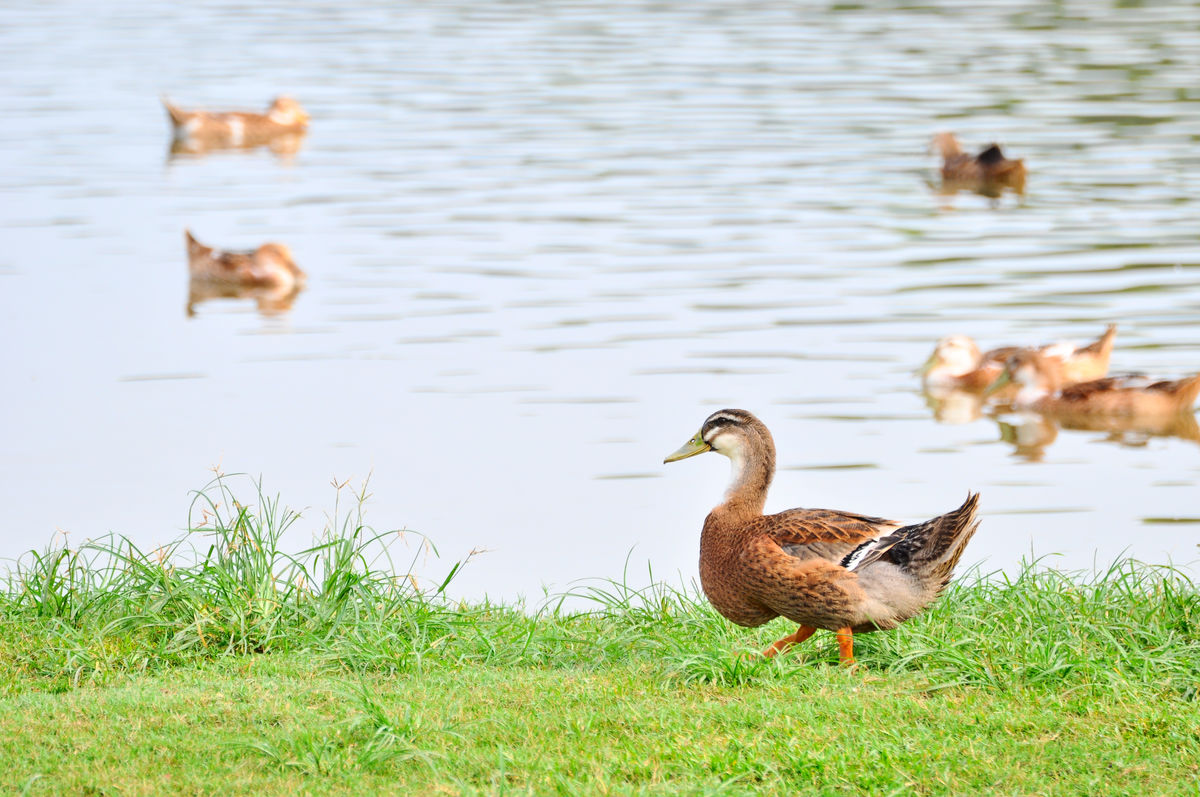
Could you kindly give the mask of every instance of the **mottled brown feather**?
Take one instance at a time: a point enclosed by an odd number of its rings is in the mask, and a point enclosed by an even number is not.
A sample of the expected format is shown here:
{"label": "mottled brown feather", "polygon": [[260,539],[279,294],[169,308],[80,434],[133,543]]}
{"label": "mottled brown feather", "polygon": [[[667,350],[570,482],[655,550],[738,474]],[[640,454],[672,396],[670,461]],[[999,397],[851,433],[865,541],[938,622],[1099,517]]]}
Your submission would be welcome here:
{"label": "mottled brown feather", "polygon": [[814,543],[842,543],[854,546],[900,526],[898,522],[881,518],[834,510],[797,508],[758,518],[747,525],[753,533],[769,536],[780,544],[804,545]]}

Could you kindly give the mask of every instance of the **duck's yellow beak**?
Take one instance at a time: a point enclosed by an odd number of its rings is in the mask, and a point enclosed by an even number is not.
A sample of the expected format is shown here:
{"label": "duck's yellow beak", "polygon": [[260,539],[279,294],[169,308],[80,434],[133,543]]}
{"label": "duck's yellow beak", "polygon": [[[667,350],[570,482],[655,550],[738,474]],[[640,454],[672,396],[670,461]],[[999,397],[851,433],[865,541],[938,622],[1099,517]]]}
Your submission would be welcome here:
{"label": "duck's yellow beak", "polygon": [[664,459],[664,464],[684,459],[711,450],[711,446],[703,440],[699,431],[698,431],[695,436],[677,450]]}
{"label": "duck's yellow beak", "polygon": [[991,384],[987,387],[983,394],[985,398],[990,396],[1012,382],[1012,378],[1007,369]]}

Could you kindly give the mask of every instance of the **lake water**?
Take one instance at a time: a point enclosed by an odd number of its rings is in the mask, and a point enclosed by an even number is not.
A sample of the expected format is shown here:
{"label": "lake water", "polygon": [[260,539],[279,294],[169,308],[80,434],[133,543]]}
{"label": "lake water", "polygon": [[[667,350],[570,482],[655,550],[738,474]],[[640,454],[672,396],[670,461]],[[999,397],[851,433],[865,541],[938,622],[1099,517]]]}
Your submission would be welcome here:
{"label": "lake water", "polygon": [[[935,421],[914,374],[940,336],[960,331],[991,345],[1094,339],[1111,320],[1121,324],[1112,368],[1176,377],[1200,371],[1200,9],[1194,3],[906,4],[554,2],[94,4],[13,2],[0,9],[0,316],[4,455],[0,463],[0,557],[47,544],[59,528],[74,542],[115,530],[153,547],[185,526],[189,491],[207,482],[210,466],[262,475],[266,489],[304,510],[298,545],[334,505],[330,479],[372,479],[371,523],[426,532],[442,550],[431,576],[477,547],[484,549],[454,586],[460,596],[536,597],[583,577],[619,577],[627,556],[639,581],[648,561],[668,580],[694,578],[702,517],[721,497],[729,466],[717,455],[661,465],[715,408],[752,409],[775,433],[781,466],[767,509],[819,505],[916,520],[956,507],[970,489],[982,491],[983,525],[964,561],[1005,569],[1032,553],[1073,569],[1127,554],[1156,563],[1200,560],[1200,445],[1174,436],[1112,440],[1107,433],[1063,430],[1041,451],[1017,450],[990,417],[958,424]],[[289,312],[263,316],[249,300],[210,300],[188,317],[184,228],[206,243],[235,249],[285,241],[310,279]],[[313,116],[309,135],[291,158],[263,150],[171,158],[162,93],[184,107],[263,109],[277,93],[292,93]],[[937,130],[956,130],[969,148],[997,140],[1031,168],[1027,198],[937,195],[928,141]]]}

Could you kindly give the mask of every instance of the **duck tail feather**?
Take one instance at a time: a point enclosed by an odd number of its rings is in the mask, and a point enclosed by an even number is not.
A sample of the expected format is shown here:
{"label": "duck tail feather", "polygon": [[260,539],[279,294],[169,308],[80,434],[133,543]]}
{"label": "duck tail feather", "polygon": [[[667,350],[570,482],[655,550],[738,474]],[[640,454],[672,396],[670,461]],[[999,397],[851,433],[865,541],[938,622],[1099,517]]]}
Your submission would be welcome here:
{"label": "duck tail feather", "polygon": [[1097,340],[1079,350],[1082,352],[1092,353],[1101,357],[1109,357],[1114,347],[1115,336],[1117,331],[1117,324],[1113,323],[1108,325],[1102,336]]}
{"label": "duck tail feather", "polygon": [[861,570],[873,562],[886,560],[924,582],[933,582],[939,591],[949,580],[967,544],[978,528],[980,522],[976,517],[979,493],[971,493],[958,509],[923,522],[900,528],[878,541],[851,569]]}
{"label": "duck tail feather", "polygon": [[1181,411],[1187,411],[1191,409],[1200,393],[1200,373],[1189,378],[1183,379],[1176,383],[1176,387],[1175,394],[1177,398],[1179,407]]}
{"label": "duck tail feather", "polygon": [[160,99],[172,122],[176,126],[182,126],[186,121],[186,112],[171,104],[166,95],[161,95]]}
{"label": "duck tail feather", "polygon": [[188,253],[190,258],[202,257],[212,252],[211,248],[204,245],[197,241],[190,231],[190,229],[185,229],[185,239]]}

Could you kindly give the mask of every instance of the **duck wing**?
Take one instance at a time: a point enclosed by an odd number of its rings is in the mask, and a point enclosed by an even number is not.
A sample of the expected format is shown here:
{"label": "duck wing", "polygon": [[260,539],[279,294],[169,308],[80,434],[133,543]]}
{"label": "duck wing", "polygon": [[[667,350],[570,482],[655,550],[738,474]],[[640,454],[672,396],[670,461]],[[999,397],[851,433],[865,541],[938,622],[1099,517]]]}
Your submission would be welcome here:
{"label": "duck wing", "polygon": [[238,282],[253,282],[256,277],[256,268],[252,254],[247,252],[215,251],[211,258],[213,266],[211,276],[216,279]]}
{"label": "duck wing", "polygon": [[873,542],[901,527],[898,521],[837,510],[797,508],[759,518],[750,524],[750,531],[773,540],[784,552],[799,559],[821,559],[838,564],[863,544]]}
{"label": "duck wing", "polygon": [[984,362],[996,362],[1002,365],[1006,364],[1009,358],[1018,352],[1023,350],[1023,347],[1015,346],[1006,346],[990,350],[984,353],[980,359]]}
{"label": "duck wing", "polygon": [[1124,374],[1073,384],[1062,389],[1059,396],[1062,401],[1081,402],[1094,400],[1097,396],[1123,390],[1136,389],[1157,389],[1161,390],[1164,383],[1156,382],[1143,374]]}
{"label": "duck wing", "polygon": [[184,126],[195,113],[184,110],[170,103],[166,97],[162,96],[160,99],[174,126],[179,127]]}
{"label": "duck wing", "polygon": [[976,161],[985,166],[991,167],[1005,162],[1008,160],[1002,151],[999,145],[992,143],[976,156]]}

